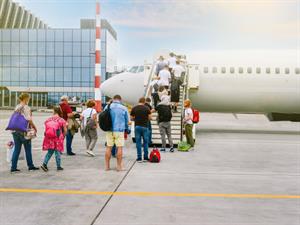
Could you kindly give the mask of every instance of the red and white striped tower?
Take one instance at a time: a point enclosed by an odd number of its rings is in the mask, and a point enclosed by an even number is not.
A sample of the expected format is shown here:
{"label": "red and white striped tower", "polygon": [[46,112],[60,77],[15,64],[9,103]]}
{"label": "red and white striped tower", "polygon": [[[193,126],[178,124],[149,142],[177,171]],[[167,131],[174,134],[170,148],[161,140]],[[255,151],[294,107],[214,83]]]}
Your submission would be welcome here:
{"label": "red and white striped tower", "polygon": [[99,112],[102,110],[101,101],[101,97],[102,97],[100,89],[101,81],[101,27],[100,8],[100,4],[97,0],[96,5],[96,30],[95,49],[95,97],[96,107],[97,112]]}

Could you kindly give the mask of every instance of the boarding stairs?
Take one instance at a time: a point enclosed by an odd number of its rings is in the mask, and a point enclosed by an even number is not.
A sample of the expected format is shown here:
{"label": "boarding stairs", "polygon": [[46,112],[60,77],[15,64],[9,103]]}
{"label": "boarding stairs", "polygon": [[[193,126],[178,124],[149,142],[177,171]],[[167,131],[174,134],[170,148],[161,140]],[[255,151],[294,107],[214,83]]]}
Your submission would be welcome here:
{"label": "boarding stairs", "polygon": [[[181,142],[183,138],[182,131],[183,131],[182,118],[184,111],[183,103],[184,101],[187,97],[187,80],[188,74],[187,67],[185,67],[186,69],[186,73],[184,81],[185,86],[180,86],[180,98],[176,114],[172,109],[172,114],[171,127],[172,133],[171,133],[173,141],[174,146],[177,146],[179,142]],[[152,146],[161,146],[162,142],[158,124],[157,121],[157,112],[153,112],[155,113],[152,113],[152,118],[151,122],[152,126]],[[155,75],[153,70],[149,76],[148,87],[145,96],[147,97],[151,97],[150,88],[150,83]],[[168,140],[166,136],[167,146],[169,145]]]}

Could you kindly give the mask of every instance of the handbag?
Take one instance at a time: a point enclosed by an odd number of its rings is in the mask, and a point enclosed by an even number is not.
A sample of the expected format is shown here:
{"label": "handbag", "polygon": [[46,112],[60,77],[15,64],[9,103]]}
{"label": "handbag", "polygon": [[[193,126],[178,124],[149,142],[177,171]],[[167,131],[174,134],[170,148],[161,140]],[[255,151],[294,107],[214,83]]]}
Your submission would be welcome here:
{"label": "handbag", "polygon": [[26,133],[25,134],[24,138],[27,140],[30,140],[36,137],[36,131],[32,128],[28,128]]}
{"label": "handbag", "polygon": [[14,112],[10,118],[8,125],[6,129],[6,130],[10,130],[22,132],[26,132],[28,127],[29,122],[28,122],[22,114],[22,111],[24,107],[21,108],[21,109]]}

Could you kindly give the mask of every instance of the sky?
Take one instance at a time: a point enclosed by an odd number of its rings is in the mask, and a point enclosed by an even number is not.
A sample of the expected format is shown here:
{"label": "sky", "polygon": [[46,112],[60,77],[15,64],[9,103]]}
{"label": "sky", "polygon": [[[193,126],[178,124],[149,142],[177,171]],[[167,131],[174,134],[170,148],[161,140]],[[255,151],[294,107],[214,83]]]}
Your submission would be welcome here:
{"label": "sky", "polygon": [[[119,66],[141,64],[146,60],[151,63],[154,55],[163,50],[167,50],[193,57],[194,62],[198,53],[205,51],[248,50],[265,49],[270,50],[300,49],[300,0],[172,0],[100,0],[101,8],[101,17],[107,19],[118,33],[118,62]],[[30,10],[53,28],[79,28],[80,18],[95,18],[95,0],[14,0]]]}

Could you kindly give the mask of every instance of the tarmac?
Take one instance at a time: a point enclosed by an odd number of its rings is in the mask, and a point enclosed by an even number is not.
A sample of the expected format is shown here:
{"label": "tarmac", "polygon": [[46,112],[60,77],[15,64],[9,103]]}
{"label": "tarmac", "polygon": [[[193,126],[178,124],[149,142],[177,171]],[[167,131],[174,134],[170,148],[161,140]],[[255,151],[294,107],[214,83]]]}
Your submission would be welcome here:
{"label": "tarmac", "polygon": [[[77,156],[62,156],[62,166],[66,169],[57,173],[54,158],[49,162],[49,172],[38,171],[28,172],[25,160],[20,160],[18,166],[22,173],[10,174],[9,165],[6,161],[6,142],[11,140],[11,133],[4,131],[10,112],[0,110],[0,142],[1,146],[0,157],[0,225],[7,225],[172,225],[300,225],[300,123],[286,122],[269,122],[264,115],[218,114],[202,113],[198,126],[195,151],[186,152],[162,153],[162,163],[135,163],[136,155],[135,146],[129,138],[124,149],[124,165],[126,171],[119,172],[115,171],[116,160],[112,159],[112,171],[104,171],[104,133],[99,131],[99,138],[95,151],[96,157],[90,157],[85,154],[84,141],[78,133],[74,139],[73,149]],[[40,166],[44,155],[41,149],[43,134],[43,123],[50,114],[34,112],[34,119],[39,131],[38,137],[32,141],[33,147],[33,159],[36,166]]]}

